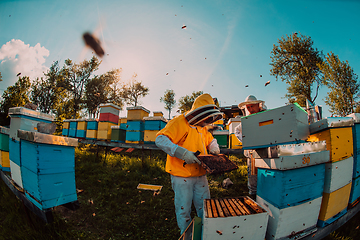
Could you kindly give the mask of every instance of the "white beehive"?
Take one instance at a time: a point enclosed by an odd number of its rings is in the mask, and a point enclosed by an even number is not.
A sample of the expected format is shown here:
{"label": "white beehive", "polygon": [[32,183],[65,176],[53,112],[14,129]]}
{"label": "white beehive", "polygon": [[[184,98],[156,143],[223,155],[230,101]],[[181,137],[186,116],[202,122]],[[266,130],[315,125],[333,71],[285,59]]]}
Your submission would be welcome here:
{"label": "white beehive", "polygon": [[228,240],[236,239],[251,240],[264,240],[268,221],[268,213],[255,202],[247,197],[239,197],[241,198],[221,199],[205,199],[204,202],[203,231],[202,239],[211,240],[225,239]]}
{"label": "white beehive", "polygon": [[294,206],[280,209],[258,196],[257,197],[257,203],[269,213],[269,219],[268,226],[266,234],[266,240],[270,240],[279,239],[290,237],[295,235],[300,232],[309,230],[315,228],[317,223],[322,200],[322,197],[317,198],[307,202]]}
{"label": "white beehive", "polygon": [[272,146],[284,143],[297,143],[306,140],[309,134],[308,115],[297,103],[254,114],[241,118],[242,125],[243,149],[251,149]]}
{"label": "white beehive", "polygon": [[333,192],[339,189],[352,182],[353,162],[353,157],[352,157],[347,158],[347,159],[335,162],[326,163],[325,166],[325,179],[324,192],[329,193]]}
{"label": "white beehive", "polygon": [[229,134],[233,134],[235,133],[235,129],[241,122],[241,118],[230,118],[227,124],[229,128]]}
{"label": "white beehive", "polygon": [[354,125],[354,121],[352,117],[329,117],[327,118],[326,118],[311,124],[310,125],[309,130],[310,128],[310,134],[311,134],[330,128],[348,127]]}

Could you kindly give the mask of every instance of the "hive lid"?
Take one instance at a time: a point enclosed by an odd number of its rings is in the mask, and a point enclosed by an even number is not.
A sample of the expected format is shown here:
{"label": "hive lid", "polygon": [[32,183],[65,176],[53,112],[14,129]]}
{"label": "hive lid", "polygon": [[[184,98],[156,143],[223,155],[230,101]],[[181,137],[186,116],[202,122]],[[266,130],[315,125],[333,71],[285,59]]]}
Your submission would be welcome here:
{"label": "hive lid", "polygon": [[79,139],[60,136],[53,135],[36,132],[21,130],[19,128],[18,132],[18,136],[20,139],[32,142],[48,144],[77,147],[78,145],[78,140]]}
{"label": "hive lid", "polygon": [[348,115],[345,117],[349,117],[353,118],[355,124],[356,123],[360,123],[360,113],[353,113]]}
{"label": "hive lid", "polygon": [[214,130],[213,133],[213,135],[229,135],[229,130]]}
{"label": "hive lid", "polygon": [[129,111],[130,110],[142,110],[148,113],[150,113],[150,110],[147,109],[141,106],[137,106],[135,107],[129,107],[125,108]]}
{"label": "hive lid", "polygon": [[12,107],[14,108],[9,108],[9,112],[8,113],[10,116],[11,118],[11,115],[23,115],[28,116],[45,120],[52,121],[54,120],[54,117],[52,115],[44,113],[30,109],[22,107]]}
{"label": "hive lid", "polygon": [[148,121],[160,120],[161,121],[167,122],[167,121],[164,117],[160,116],[154,116],[150,117],[144,117],[143,120]]}
{"label": "hive lid", "polygon": [[9,135],[10,131],[10,128],[5,128],[7,127],[0,126],[0,133],[4,134]]}
{"label": "hive lid", "polygon": [[326,118],[311,124],[310,125],[309,130],[310,128],[310,134],[318,132],[328,128],[346,127],[353,126],[354,124],[354,119],[351,117],[330,117]]}
{"label": "hive lid", "polygon": [[120,109],[122,108],[114,104],[110,103],[103,103],[98,106],[99,108],[106,107],[112,107],[118,110],[122,110]]}

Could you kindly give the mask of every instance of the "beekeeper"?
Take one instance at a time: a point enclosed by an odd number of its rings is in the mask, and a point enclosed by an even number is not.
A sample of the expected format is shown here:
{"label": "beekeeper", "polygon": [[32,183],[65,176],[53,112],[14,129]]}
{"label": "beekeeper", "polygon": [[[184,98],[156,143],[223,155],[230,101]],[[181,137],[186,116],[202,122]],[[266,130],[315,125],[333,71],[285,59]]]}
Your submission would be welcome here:
{"label": "beekeeper", "polygon": [[[252,150],[244,150],[244,154],[247,158],[248,176],[248,184],[249,194],[251,198],[255,199],[256,194],[257,190],[257,173],[255,168],[254,159],[252,156]],[[250,95],[246,97],[245,101],[239,104],[238,106],[242,111],[244,116],[246,116],[260,112],[266,110],[265,102],[261,100],[258,100],[255,96],[251,95]],[[234,129],[235,133],[235,135],[241,143],[242,141],[242,128],[241,123]]]}
{"label": "beekeeper", "polygon": [[209,94],[203,94],[196,98],[190,111],[176,117],[169,121],[165,127],[157,133],[155,144],[167,154],[166,171],[170,174],[171,178],[172,187],[175,194],[174,200],[177,223],[182,235],[191,221],[191,208],[193,201],[198,217],[203,217],[203,205],[204,199],[210,199],[210,193],[205,169],[200,166],[200,162],[194,153],[199,151],[201,155],[212,154],[220,154],[219,146],[216,140],[207,130],[205,126],[216,121],[223,116]]}

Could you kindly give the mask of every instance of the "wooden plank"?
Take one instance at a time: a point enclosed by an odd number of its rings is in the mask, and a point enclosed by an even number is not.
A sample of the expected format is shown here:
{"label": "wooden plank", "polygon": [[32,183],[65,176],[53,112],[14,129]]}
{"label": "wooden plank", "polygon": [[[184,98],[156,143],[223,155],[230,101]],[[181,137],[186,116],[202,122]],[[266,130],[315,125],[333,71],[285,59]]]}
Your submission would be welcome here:
{"label": "wooden plank", "polygon": [[241,215],[247,215],[249,214],[246,208],[244,209],[243,205],[239,200],[235,198],[236,199],[232,199],[233,202],[236,206],[241,212]]}
{"label": "wooden plank", "polygon": [[233,199],[228,199],[228,201],[232,207],[233,211],[234,210],[236,214],[236,216],[239,216],[244,215],[242,213],[239,209],[235,204],[233,201]]}
{"label": "wooden plank", "polygon": [[217,210],[219,214],[219,217],[225,217],[224,213],[222,209],[218,199],[215,199],[215,202]]}
{"label": "wooden plank", "polygon": [[219,217],[218,216],[218,213],[216,209],[215,202],[215,200],[213,199],[209,200],[211,201],[211,207],[214,219],[215,218]]}
{"label": "wooden plank", "polygon": [[206,216],[204,217],[213,218],[213,215],[211,205],[211,200],[209,199],[204,200],[206,201],[206,205],[204,206],[206,206],[206,210],[205,212]]}
{"label": "wooden plank", "polygon": [[237,198],[237,200],[236,198],[237,202],[246,213],[246,215],[250,215],[251,213],[243,203],[241,200],[242,199]]}
{"label": "wooden plank", "polygon": [[127,153],[131,153],[134,149],[135,148],[130,148],[126,150]]}
{"label": "wooden plank", "polygon": [[224,202],[223,199],[219,199],[220,204],[225,216],[226,217],[232,216],[231,215]]}
{"label": "wooden plank", "polygon": [[256,203],[249,199],[249,197],[245,197],[244,200],[244,201],[246,204],[247,205],[252,208],[255,212],[259,213],[264,212],[264,210],[256,204]]}
{"label": "wooden plank", "polygon": [[228,199],[223,199],[224,203],[229,211],[231,215],[232,216],[237,216],[237,215],[230,203]]}

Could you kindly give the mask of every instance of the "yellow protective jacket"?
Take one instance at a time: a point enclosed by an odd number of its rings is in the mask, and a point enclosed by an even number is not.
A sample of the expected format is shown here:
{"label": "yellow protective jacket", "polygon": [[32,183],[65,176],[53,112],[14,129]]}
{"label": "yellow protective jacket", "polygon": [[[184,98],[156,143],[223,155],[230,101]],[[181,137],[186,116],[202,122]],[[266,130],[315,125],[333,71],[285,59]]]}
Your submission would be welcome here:
{"label": "yellow protective jacket", "polygon": [[[214,139],[211,133],[207,131],[205,127],[194,126],[190,125],[183,114],[182,114],[169,121],[165,127],[156,134],[158,135],[164,135],[168,137],[173,143],[185,148],[188,150],[193,152],[200,151],[202,155],[208,154],[207,147],[211,142]],[[193,177],[205,175],[206,171],[200,165],[196,163],[192,164],[187,164],[183,167],[184,161],[178,158],[167,155],[166,169],[165,170],[169,173],[175,176],[184,177]],[[196,99],[190,111],[192,111],[199,107],[213,103],[211,96],[207,94],[203,94]]]}

